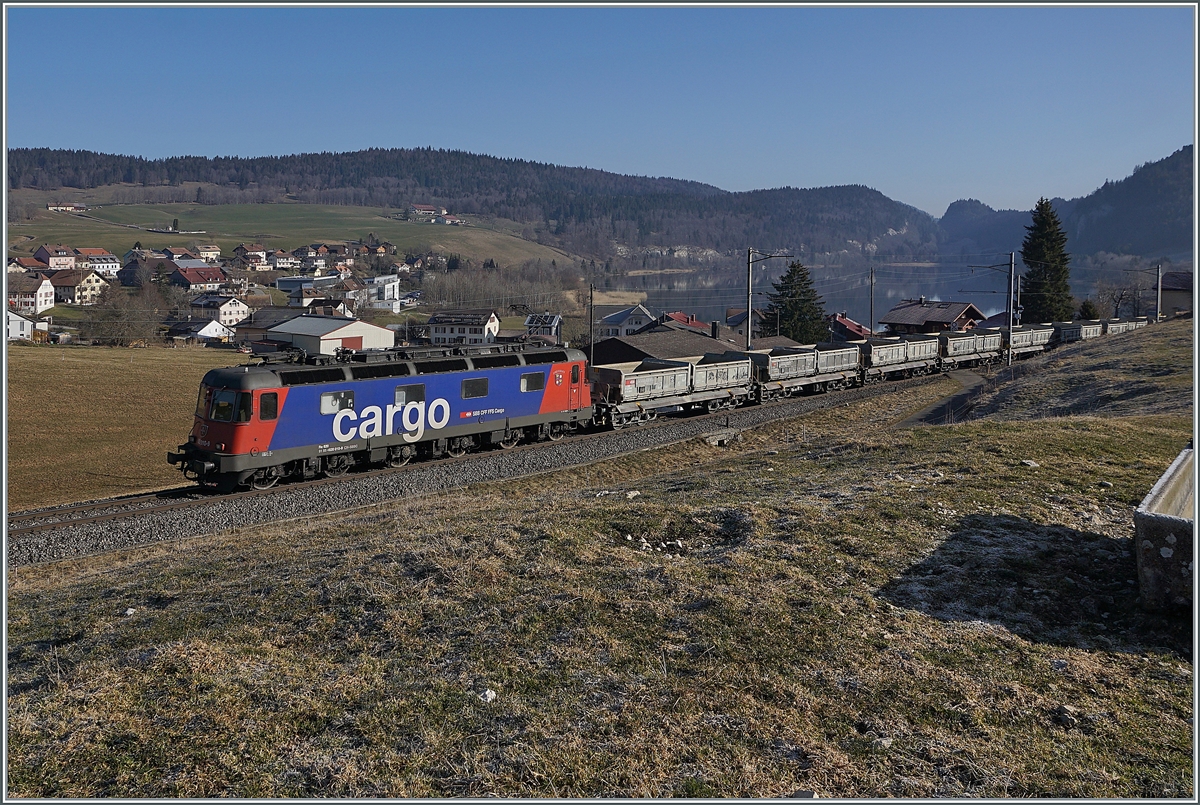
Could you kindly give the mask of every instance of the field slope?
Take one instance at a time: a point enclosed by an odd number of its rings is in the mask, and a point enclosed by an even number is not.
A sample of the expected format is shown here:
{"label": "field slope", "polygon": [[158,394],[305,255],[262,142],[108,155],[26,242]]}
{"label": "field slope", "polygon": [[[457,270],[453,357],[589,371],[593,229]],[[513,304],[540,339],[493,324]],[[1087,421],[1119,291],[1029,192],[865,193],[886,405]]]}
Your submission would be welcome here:
{"label": "field slope", "polygon": [[[34,221],[9,225],[9,256],[28,256],[45,242],[104,248],[120,257],[138,241],[146,248],[187,247],[194,243],[216,243],[227,257],[241,243],[258,242],[272,249],[291,250],[305,244],[365,239],[370,233],[397,246],[402,259],[405,252],[458,254],[480,265],[489,258],[501,266],[518,266],[527,260],[557,261],[560,265],[572,261],[566,252],[515,237],[512,223],[481,218],[475,226],[451,226],[403,221],[374,208],[339,205],[292,204],[248,204],[214,205],[178,204],[103,205],[84,214],[40,213]],[[201,234],[168,234],[146,231],[151,228],[166,228],[177,218],[180,230],[205,232]]]}
{"label": "field slope", "polygon": [[[822,797],[1193,797],[1192,627],[1188,615],[1151,615],[1139,609],[1130,541],[1133,508],[1191,435],[1191,388],[1158,389],[1179,401],[1172,409],[1094,409],[1093,414],[903,428],[895,424],[954,388],[947,379],[897,398],[852,405],[748,431],[729,449],[699,441],[536,478],[409,499],[366,510],[9,571],[8,783],[11,796],[776,797],[812,790]],[[1128,334],[1119,345],[1135,368],[1165,348],[1178,374],[1190,375],[1190,321]],[[1081,349],[1063,358],[1086,373],[1097,357]]]}

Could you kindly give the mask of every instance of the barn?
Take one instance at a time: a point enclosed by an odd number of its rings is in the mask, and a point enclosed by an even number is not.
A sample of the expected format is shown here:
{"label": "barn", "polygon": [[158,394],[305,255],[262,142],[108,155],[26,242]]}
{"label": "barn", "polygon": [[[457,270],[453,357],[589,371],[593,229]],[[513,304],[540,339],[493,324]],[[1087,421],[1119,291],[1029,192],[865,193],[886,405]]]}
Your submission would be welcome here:
{"label": "barn", "polygon": [[281,323],[267,330],[267,339],[277,343],[288,344],[303,349],[309,354],[320,354],[333,355],[339,347],[357,350],[387,348],[395,346],[395,334],[391,330],[361,321],[337,317],[304,315]]}

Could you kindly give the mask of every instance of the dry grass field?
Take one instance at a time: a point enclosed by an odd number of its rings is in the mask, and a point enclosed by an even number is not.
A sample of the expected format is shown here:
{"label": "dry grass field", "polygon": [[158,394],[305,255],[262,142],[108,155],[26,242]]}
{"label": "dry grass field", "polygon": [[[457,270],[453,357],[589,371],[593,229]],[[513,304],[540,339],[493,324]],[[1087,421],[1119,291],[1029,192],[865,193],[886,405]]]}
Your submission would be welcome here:
{"label": "dry grass field", "polygon": [[237,364],[244,357],[230,350],[152,347],[140,349],[69,346],[9,345],[7,349],[8,415],[7,477],[9,511],[93,499],[184,484],[179,471],[166,463],[166,453],[185,441],[190,431],[199,381],[210,368]]}
{"label": "dry grass field", "polygon": [[[1154,615],[1139,609],[1130,541],[1133,508],[1191,435],[1190,396],[1172,412],[973,421],[942,427],[896,428],[896,423],[954,388],[946,379],[898,398],[850,405],[748,431],[728,449],[698,441],[544,476],[408,499],[349,514],[279,524],[9,572],[8,794],[37,797],[451,797],[781,797],[803,789],[827,797],[1194,797],[1193,633],[1188,615]],[[1129,335],[1120,348],[1133,357],[1174,335],[1165,329]]]}
{"label": "dry grass field", "polygon": [[[457,253],[480,264],[489,258],[502,266],[519,266],[528,259],[567,264],[575,259],[562,251],[514,236],[504,221],[472,220],[472,226],[448,226],[398,220],[391,211],[355,206],[280,203],[215,205],[181,204],[152,204],[99,206],[82,215],[41,211],[34,220],[9,224],[8,256],[28,256],[45,242],[105,248],[120,257],[138,241],[148,248],[186,247],[193,243],[216,243],[227,256],[240,243],[257,241],[268,247],[290,250],[306,243],[364,238],[371,233],[398,246],[402,257],[404,251]],[[168,226],[177,218],[181,229],[205,234],[157,233],[146,230]],[[37,196],[39,191],[18,191],[22,198]]]}

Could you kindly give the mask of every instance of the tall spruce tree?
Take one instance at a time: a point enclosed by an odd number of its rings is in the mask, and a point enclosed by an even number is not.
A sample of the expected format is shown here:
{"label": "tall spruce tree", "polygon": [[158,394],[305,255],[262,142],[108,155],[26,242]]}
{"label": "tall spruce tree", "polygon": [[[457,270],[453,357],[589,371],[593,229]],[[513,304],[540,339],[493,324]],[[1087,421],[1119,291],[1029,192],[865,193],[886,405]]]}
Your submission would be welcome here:
{"label": "tall spruce tree", "polygon": [[1027,234],[1021,247],[1021,257],[1028,270],[1022,279],[1021,287],[1023,311],[1022,323],[1034,323],[1070,320],[1074,311],[1069,284],[1069,266],[1070,256],[1066,251],[1066,236],[1052,204],[1044,198],[1040,198],[1032,212],[1032,225],[1025,227]]}
{"label": "tall spruce tree", "polygon": [[829,332],[821,296],[814,290],[809,270],[798,261],[789,263],[788,270],[773,284],[774,292],[768,294],[769,303],[765,311],[763,327],[768,335],[773,324],[780,334],[801,343],[815,343],[829,340]]}

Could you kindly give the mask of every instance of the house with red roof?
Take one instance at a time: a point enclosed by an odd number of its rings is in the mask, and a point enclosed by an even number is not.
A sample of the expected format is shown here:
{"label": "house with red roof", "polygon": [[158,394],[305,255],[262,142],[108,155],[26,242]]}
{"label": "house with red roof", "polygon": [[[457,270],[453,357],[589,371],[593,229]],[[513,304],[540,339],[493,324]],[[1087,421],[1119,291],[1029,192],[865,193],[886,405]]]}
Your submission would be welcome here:
{"label": "house with red roof", "polygon": [[190,291],[216,291],[228,280],[228,276],[224,270],[218,267],[209,267],[207,268],[176,268],[167,279],[170,284],[185,288]]}

